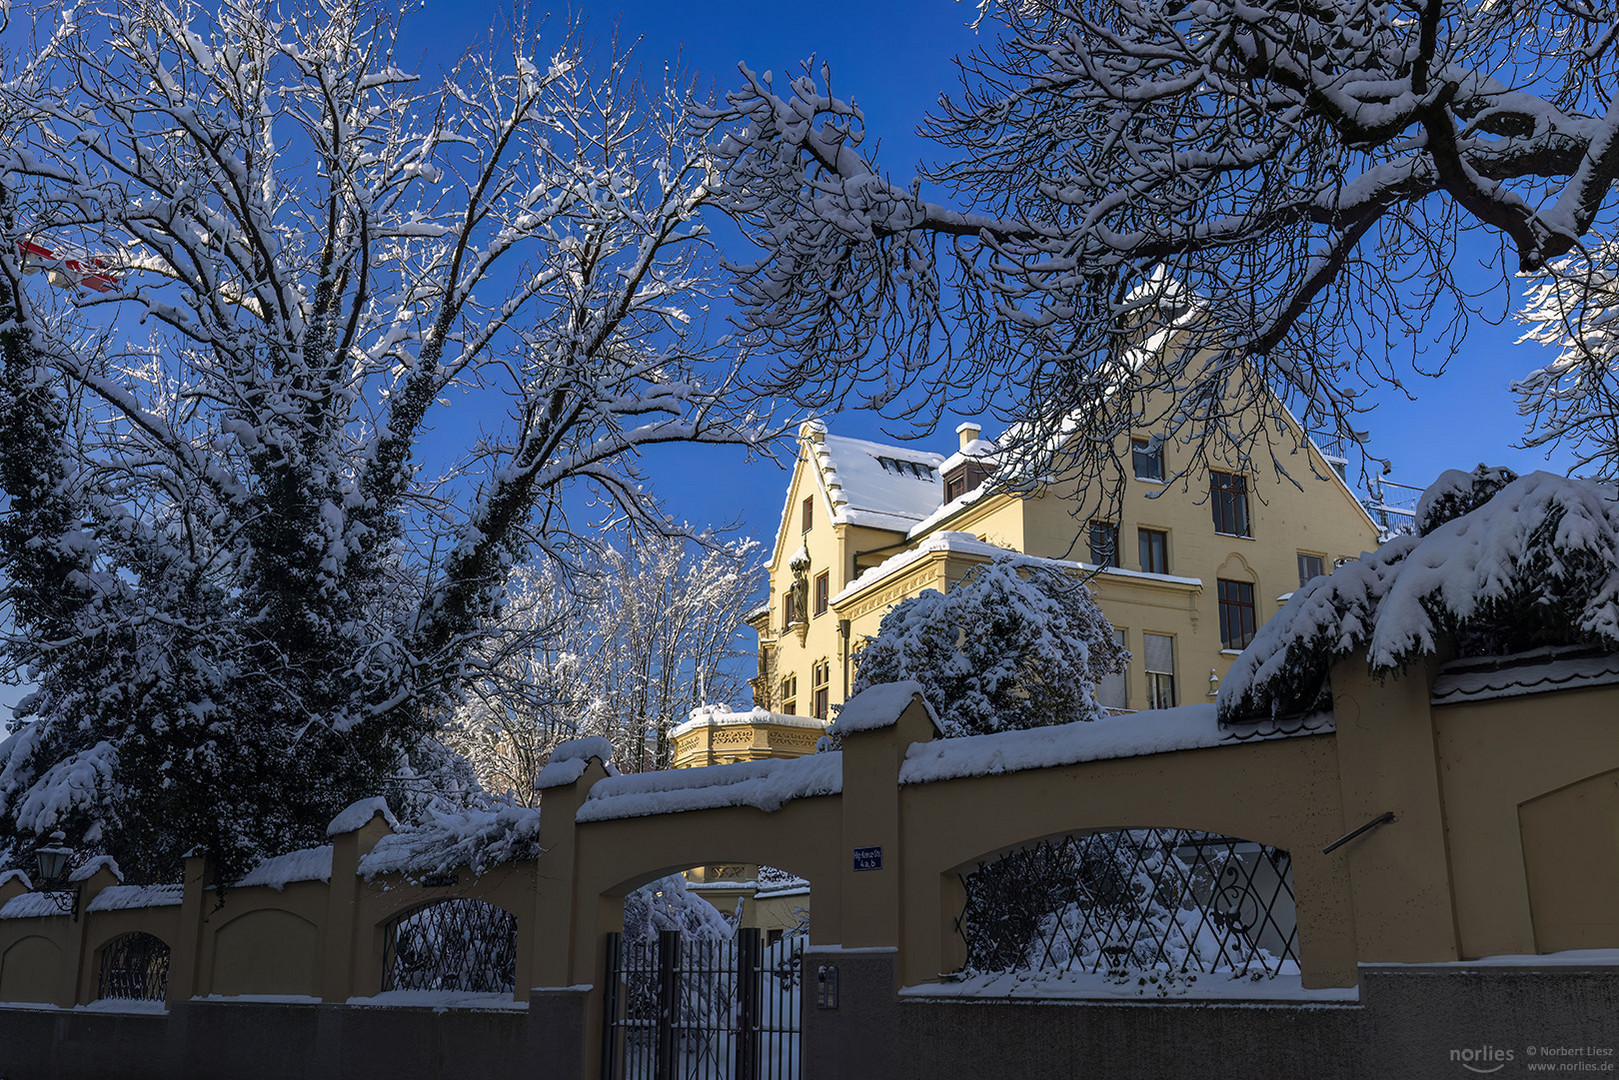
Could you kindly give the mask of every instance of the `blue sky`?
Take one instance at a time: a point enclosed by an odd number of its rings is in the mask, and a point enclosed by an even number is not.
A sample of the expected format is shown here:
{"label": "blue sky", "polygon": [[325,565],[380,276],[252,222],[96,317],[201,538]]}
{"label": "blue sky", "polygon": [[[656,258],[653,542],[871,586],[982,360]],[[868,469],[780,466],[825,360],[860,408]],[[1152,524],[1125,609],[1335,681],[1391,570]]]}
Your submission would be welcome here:
{"label": "blue sky", "polygon": [[[808,58],[831,64],[834,91],[864,106],[869,131],[882,139],[881,158],[888,171],[908,177],[915,162],[933,151],[913,130],[942,92],[956,87],[951,58],[985,40],[966,25],[975,14],[975,5],[947,0],[890,0],[881,4],[835,0],[812,4],[763,4],[726,0],[678,4],[637,1],[584,4],[579,8],[604,46],[616,26],[624,39],[639,39],[638,55],[653,71],[676,61],[704,85],[731,86],[741,61],[757,70],[794,71]],[[1414,401],[1397,389],[1379,388],[1370,395],[1379,405],[1364,421],[1374,454],[1393,460],[1395,480],[1424,486],[1441,470],[1487,462],[1526,471],[1549,466],[1544,453],[1515,449],[1523,428],[1509,389],[1511,380],[1551,357],[1539,346],[1514,344],[1519,329],[1509,321],[1494,326],[1475,320],[1460,353],[1437,380],[1412,374],[1405,381]],[[740,522],[744,532],[770,541],[779,517],[787,474],[767,462],[749,464],[736,452],[706,448],[671,450],[646,463],[655,488],[673,515],[703,526]],[[423,74],[452,59],[455,45],[470,44],[499,13],[497,5],[449,5],[431,3],[412,20],[407,36],[427,42]],[[1474,268],[1458,271],[1474,288],[1494,287],[1491,300],[1499,314],[1522,292],[1517,282],[1502,290],[1496,249],[1479,244],[1466,253]],[[835,430],[881,438],[881,419],[859,414],[829,418]],[[946,429],[929,440],[930,448],[949,453],[956,437]],[[1549,467],[1567,469],[1567,460],[1558,458]],[[554,27],[566,16],[552,15]]]}
{"label": "blue sky", "polygon": [[[831,65],[834,91],[864,106],[869,132],[881,138],[881,159],[887,171],[908,178],[915,162],[933,151],[913,130],[942,92],[956,87],[951,58],[985,40],[968,27],[975,5],[944,0],[825,0],[813,5],[711,0],[694,4],[638,0],[586,3],[577,7],[604,51],[616,28],[622,40],[640,39],[636,54],[649,71],[660,72],[666,62],[721,90],[735,83],[738,62],[762,71],[793,72],[810,57]],[[1415,400],[1392,388],[1375,390],[1378,408],[1364,420],[1374,454],[1393,460],[1393,479],[1421,486],[1447,467],[1469,468],[1480,462],[1509,465],[1521,472],[1548,466],[1544,454],[1512,448],[1523,433],[1508,386],[1513,378],[1551,358],[1543,347],[1514,344],[1518,329],[1509,321],[1497,326],[1475,321],[1460,353],[1438,380],[1411,375],[1406,383]],[[741,534],[773,540],[788,474],[769,462],[748,461],[734,449],[667,448],[645,462],[646,472],[671,515],[700,527],[739,525]],[[486,2],[456,4],[433,1],[406,17],[405,38],[396,59],[429,77],[485,38],[492,23],[503,18],[501,6]],[[1504,293],[1495,248],[1480,246],[1465,253],[1479,267],[1462,273],[1473,288],[1491,287],[1497,313],[1507,312],[1522,288],[1515,283]],[[828,418],[837,432],[883,438],[880,418],[857,414]],[[947,454],[955,443],[954,433],[943,429],[925,444]],[[559,35],[569,16],[563,8],[549,17],[548,34]],[[15,690],[0,686],[0,705],[15,697]],[[1566,457],[1549,466],[1564,471]]]}

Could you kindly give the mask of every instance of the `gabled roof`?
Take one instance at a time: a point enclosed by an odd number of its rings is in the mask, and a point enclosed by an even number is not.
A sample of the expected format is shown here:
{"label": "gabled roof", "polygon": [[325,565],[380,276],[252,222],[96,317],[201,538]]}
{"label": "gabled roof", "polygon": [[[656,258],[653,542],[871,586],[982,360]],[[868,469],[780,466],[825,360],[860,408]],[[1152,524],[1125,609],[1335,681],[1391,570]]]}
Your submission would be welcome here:
{"label": "gabled roof", "polygon": [[806,425],[810,459],[816,466],[820,487],[827,495],[834,523],[863,525],[903,532],[931,513],[943,502],[943,484],[940,469],[945,456],[901,446],[891,446],[826,433],[825,428]]}

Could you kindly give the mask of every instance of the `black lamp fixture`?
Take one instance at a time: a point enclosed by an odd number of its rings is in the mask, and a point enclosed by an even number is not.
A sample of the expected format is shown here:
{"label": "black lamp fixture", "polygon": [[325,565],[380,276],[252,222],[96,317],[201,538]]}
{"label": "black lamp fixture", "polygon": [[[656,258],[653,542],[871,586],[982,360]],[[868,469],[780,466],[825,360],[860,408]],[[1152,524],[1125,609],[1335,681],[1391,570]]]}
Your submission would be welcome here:
{"label": "black lamp fixture", "polygon": [[63,883],[67,870],[67,864],[72,852],[70,848],[55,843],[38,848],[35,853],[42,885],[54,885]]}
{"label": "black lamp fixture", "polygon": [[59,910],[77,919],[79,895],[77,886],[67,882],[69,861],[74,851],[63,843],[65,836],[58,831],[51,836],[51,843],[36,849],[35,855],[40,877],[39,891],[49,895]]}

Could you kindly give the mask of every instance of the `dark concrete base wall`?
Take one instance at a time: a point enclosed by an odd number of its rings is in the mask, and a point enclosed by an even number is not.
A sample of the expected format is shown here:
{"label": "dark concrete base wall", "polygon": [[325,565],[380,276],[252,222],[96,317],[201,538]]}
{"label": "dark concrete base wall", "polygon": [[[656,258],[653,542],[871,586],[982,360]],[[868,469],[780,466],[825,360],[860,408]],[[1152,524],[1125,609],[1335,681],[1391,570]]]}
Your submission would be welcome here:
{"label": "dark concrete base wall", "polygon": [[[961,1000],[894,996],[894,952],[811,948],[805,954],[804,1080],[1022,1080],[1053,1078],[1360,1080],[1577,1075],[1619,1080],[1619,967],[1363,967],[1360,1000],[1354,1004]],[[449,1080],[581,1080],[586,996],[573,988],[536,992],[527,1012],[212,1001],[177,1003],[168,1014],[122,1014],[0,1006],[0,1080]],[[814,975],[823,964],[839,969],[838,1008],[816,1008]]]}
{"label": "dark concrete base wall", "polygon": [[[1207,1080],[1212,1077],[1341,1080],[1453,1080],[1481,1073],[1506,1078],[1540,1075],[1619,1077],[1619,968],[1417,968],[1363,967],[1360,1004],[1266,1005],[1076,1001],[1020,1002],[909,997],[900,1000],[897,1020],[898,1077],[920,1080],[1026,1080],[1030,1078],[1149,1078],[1153,1080]],[[1585,1063],[1549,1073],[1530,1070],[1531,1062]]]}
{"label": "dark concrete base wall", "polygon": [[900,1005],[901,1078],[992,1080],[1038,1078],[1142,1078],[1146,1080],[1200,1080],[1221,1077],[1345,1080],[1362,1075],[1356,1068],[1356,1049],[1361,1029],[1359,1008],[1340,1006],[1275,1007],[1185,1003],[1083,1002],[1015,1003],[907,1000]]}
{"label": "dark concrete base wall", "polygon": [[484,1080],[577,1080],[583,994],[552,991],[526,1011],[510,1011],[202,1001],[175,1003],[168,1014],[125,1014],[0,1007],[0,1080],[288,1080],[444,1080],[469,1076]]}

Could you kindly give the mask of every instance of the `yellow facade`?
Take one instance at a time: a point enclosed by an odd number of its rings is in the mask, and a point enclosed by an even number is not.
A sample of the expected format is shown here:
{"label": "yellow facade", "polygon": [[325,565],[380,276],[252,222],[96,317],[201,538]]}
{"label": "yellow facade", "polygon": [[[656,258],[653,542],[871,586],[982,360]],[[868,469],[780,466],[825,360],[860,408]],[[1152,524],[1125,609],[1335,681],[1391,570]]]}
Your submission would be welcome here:
{"label": "yellow facade", "polygon": [[[1110,704],[1133,710],[1158,704],[1209,701],[1240,648],[1222,639],[1220,582],[1226,582],[1237,607],[1251,595],[1253,626],[1263,625],[1300,583],[1301,555],[1318,559],[1323,570],[1378,546],[1379,529],[1327,460],[1308,443],[1285,477],[1257,468],[1240,474],[1245,485],[1247,535],[1217,532],[1208,471],[1192,471],[1185,480],[1171,483],[1131,478],[1116,519],[1118,568],[1090,563],[1089,522],[1074,518],[1074,491],[1057,486],[1029,495],[985,494],[915,518],[885,511],[851,490],[850,471],[870,475],[870,467],[850,470],[850,455],[884,456],[913,468],[932,465],[942,504],[944,474],[962,460],[905,446],[886,447],[837,437],[813,422],[800,431],[799,452],[771,562],[769,603],[749,618],[760,639],[759,675],[753,682],[755,705],[777,712],[824,717],[847,697],[854,677],[853,647],[876,633],[883,615],[900,601],[930,588],[945,591],[999,548],[1073,563],[1089,577],[1094,597],[1133,655],[1123,684]],[[1184,463],[1174,442],[1163,444],[1162,476],[1174,476]],[[1144,543],[1162,552],[1167,565],[1159,572],[1142,569]],[[978,446],[976,426],[962,425],[961,447]],[[1158,670],[1171,678],[1148,679],[1149,651]]]}

